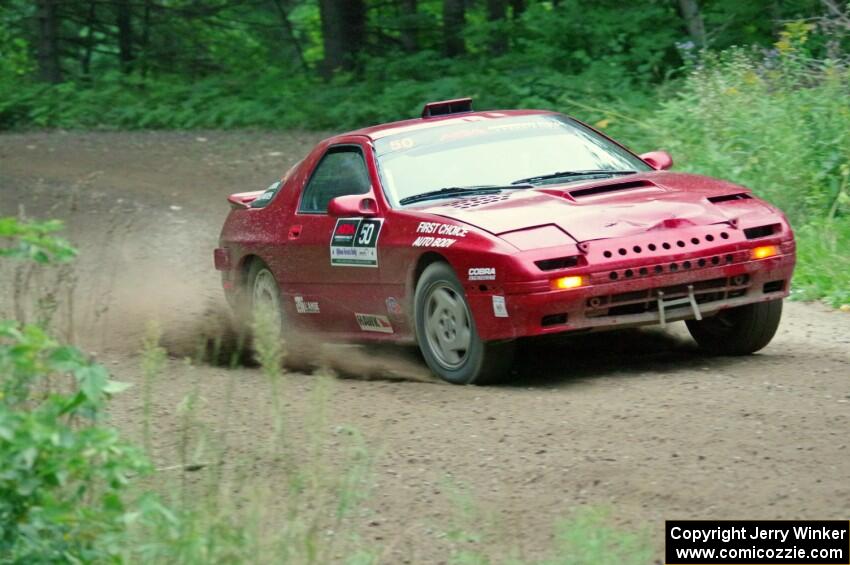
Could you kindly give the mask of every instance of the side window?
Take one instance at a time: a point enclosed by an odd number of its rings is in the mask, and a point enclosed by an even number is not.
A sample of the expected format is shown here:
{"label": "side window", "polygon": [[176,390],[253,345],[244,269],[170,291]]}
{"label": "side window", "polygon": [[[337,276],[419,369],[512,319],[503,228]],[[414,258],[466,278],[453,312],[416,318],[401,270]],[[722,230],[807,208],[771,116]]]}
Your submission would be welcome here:
{"label": "side window", "polygon": [[355,194],[364,194],[369,192],[371,184],[362,151],[357,147],[351,146],[331,147],[317,166],[304,190],[298,212],[315,213],[325,213],[331,199],[339,196]]}

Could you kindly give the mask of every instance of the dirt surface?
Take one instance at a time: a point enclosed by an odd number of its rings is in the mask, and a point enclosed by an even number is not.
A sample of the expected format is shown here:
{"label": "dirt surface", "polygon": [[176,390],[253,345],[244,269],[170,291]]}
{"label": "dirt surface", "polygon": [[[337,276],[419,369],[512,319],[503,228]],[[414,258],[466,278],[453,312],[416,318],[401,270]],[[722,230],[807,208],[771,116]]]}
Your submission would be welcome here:
{"label": "dirt surface", "polygon": [[[660,552],[665,518],[847,519],[850,504],[850,315],[816,305],[788,302],[777,338],[759,354],[743,358],[708,358],[695,351],[680,322],[668,331],[631,331],[532,345],[523,352],[513,384],[491,388],[450,386],[433,380],[411,351],[341,347],[328,357],[348,378],[333,380],[325,427],[332,436],[346,424],[360,431],[374,460],[372,486],[353,520],[365,542],[386,546],[383,562],[440,562],[446,558],[458,513],[457,491],[466,491],[478,510],[470,529],[481,528],[491,555],[503,554],[511,548],[528,558],[544,556],[551,544],[554,522],[583,506],[609,508],[612,523],[629,530],[647,530]],[[187,357],[226,324],[226,313],[211,258],[230,192],[263,188],[306,153],[320,135],[295,133],[65,133],[0,135],[0,213],[65,219],[68,236],[83,252],[73,272],[55,276],[73,282],[74,293],[60,295],[53,322],[57,332],[98,354],[121,380],[139,382],[141,337],[149,320],[159,320],[172,354]],[[284,465],[263,455],[272,402],[261,370],[249,367],[229,369],[173,359],[155,387],[152,451],[159,467],[175,464],[181,417],[177,405],[194,390],[200,397],[197,419],[229,455],[225,461],[251,459],[252,473],[283,482]],[[294,438],[315,405],[316,376],[294,372],[286,377],[280,394]],[[142,423],[140,386],[118,398],[113,418],[136,438]],[[14,315],[23,273],[0,271],[0,315]],[[340,445],[333,440],[323,447],[329,460],[344,460]],[[30,279],[30,290],[55,284],[54,278]]]}

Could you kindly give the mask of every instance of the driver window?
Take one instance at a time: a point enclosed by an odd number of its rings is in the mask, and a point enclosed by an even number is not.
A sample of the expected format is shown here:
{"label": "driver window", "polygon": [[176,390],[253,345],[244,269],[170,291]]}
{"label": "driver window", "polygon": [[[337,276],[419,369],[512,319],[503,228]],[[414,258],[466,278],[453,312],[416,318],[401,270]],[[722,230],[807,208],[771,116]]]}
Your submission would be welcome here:
{"label": "driver window", "polygon": [[330,147],[317,166],[304,190],[298,212],[311,213],[326,213],[330,200],[338,196],[369,193],[371,187],[371,183],[362,152],[360,148],[355,146]]}

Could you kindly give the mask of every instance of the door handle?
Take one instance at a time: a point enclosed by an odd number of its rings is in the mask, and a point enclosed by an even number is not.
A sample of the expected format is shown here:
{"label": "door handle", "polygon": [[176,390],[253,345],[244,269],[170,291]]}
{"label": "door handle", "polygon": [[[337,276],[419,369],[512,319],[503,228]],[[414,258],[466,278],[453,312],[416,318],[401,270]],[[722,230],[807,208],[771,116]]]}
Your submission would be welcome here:
{"label": "door handle", "polygon": [[299,238],[300,234],[301,234],[302,226],[300,225],[294,225],[290,227],[288,234],[288,238],[291,239],[295,239]]}

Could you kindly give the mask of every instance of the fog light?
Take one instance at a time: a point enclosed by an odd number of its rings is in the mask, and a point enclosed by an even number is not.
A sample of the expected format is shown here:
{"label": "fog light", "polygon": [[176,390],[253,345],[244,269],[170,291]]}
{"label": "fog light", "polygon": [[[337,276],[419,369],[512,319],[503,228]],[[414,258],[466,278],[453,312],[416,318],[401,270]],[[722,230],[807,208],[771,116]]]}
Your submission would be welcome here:
{"label": "fog light", "polygon": [[586,284],[583,276],[566,276],[551,280],[551,288],[557,290],[578,288]]}
{"label": "fog light", "polygon": [[771,257],[775,255],[779,254],[779,250],[777,246],[773,245],[769,245],[765,246],[761,246],[757,247],[752,250],[752,259],[763,259]]}

